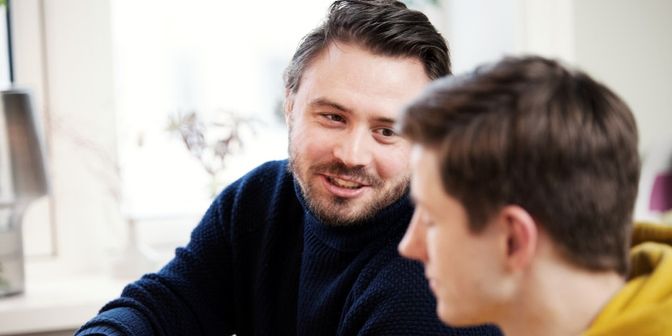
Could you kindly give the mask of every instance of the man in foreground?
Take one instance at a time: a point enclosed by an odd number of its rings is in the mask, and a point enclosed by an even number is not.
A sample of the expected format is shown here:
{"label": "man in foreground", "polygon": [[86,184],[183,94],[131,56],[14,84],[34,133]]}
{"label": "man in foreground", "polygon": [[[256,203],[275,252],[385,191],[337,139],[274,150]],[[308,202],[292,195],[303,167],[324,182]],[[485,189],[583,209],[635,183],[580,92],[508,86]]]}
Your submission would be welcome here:
{"label": "man in foreground", "polygon": [[672,263],[672,230],[660,227],[637,227],[629,274],[628,255],[633,207],[639,178],[638,137],[634,117],[623,101],[607,88],[581,72],[568,70],[556,62],[537,57],[507,59],[466,75],[437,81],[408,107],[401,123],[402,132],[413,141],[411,193],[417,204],[413,220],[398,249],[403,255],[423,262],[430,286],[438,301],[437,313],[444,322],[457,326],[494,322],[508,335],[672,335]]}
{"label": "man in foreground", "polygon": [[498,330],[492,327],[480,327],[460,330],[443,326],[433,312],[435,303],[423,278],[421,265],[400,257],[395,249],[407,226],[413,211],[407,196],[410,168],[408,164],[410,145],[392,130],[399,110],[432,79],[451,73],[446,43],[423,14],[408,9],[398,1],[337,1],[332,5],[326,22],[304,38],[287,69],[285,113],[289,129],[289,161],[267,162],[232,184],[217,198],[193,233],[189,245],[177,250],[175,258],[158,273],[148,275],[126,287],[120,298],[108,303],[95,318],[80,329],[78,335],[480,335],[498,335]]}

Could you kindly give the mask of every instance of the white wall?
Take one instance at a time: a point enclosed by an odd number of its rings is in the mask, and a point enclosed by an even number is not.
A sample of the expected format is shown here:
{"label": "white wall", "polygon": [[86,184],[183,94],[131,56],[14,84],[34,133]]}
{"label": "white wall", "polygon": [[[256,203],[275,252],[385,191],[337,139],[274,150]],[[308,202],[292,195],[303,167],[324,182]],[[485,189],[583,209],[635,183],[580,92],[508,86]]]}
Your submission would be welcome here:
{"label": "white wall", "polygon": [[450,46],[454,73],[458,74],[472,70],[478,65],[496,61],[505,56],[527,54],[536,54],[559,59],[569,62],[574,60],[573,21],[573,2],[569,0],[443,0],[443,8],[445,21],[437,26],[443,27]]}
{"label": "white wall", "polygon": [[640,130],[640,148],[645,155],[654,144],[663,141],[672,141],[672,36],[672,0],[581,0],[575,1],[576,51],[576,61],[579,66],[603,81],[620,95],[629,105],[635,114]]}
{"label": "white wall", "polygon": [[479,64],[493,61],[505,55],[516,54],[538,54],[563,60],[584,70],[613,89],[629,104],[636,116],[640,129],[640,149],[645,155],[654,144],[671,139],[672,109],[672,22],[672,1],[663,0],[444,0],[446,36],[451,47],[455,73],[467,71]]}
{"label": "white wall", "polygon": [[519,24],[522,14],[517,0],[444,0],[443,4],[446,14],[444,23],[440,26],[445,29],[445,37],[449,43],[453,72],[457,74],[472,70],[476,66],[486,62],[493,62],[505,55],[513,54],[518,50],[519,42],[518,30],[520,29]]}

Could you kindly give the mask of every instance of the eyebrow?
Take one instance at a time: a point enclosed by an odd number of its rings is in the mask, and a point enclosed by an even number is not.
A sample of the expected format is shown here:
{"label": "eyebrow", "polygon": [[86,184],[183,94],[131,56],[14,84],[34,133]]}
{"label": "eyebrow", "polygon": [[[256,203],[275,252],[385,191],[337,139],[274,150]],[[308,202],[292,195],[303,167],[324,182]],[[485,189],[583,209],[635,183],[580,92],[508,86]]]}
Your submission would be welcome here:
{"label": "eyebrow", "polygon": [[385,124],[394,125],[396,122],[396,120],[391,118],[383,117],[378,117],[373,119],[376,120],[374,121]]}
{"label": "eyebrow", "polygon": [[[309,104],[310,107],[324,107],[324,106],[333,108],[346,113],[352,113],[352,109],[346,107],[327,98],[323,97],[319,97],[311,101]],[[385,117],[375,117],[373,120],[379,123],[389,124],[392,125],[396,123],[396,119]]]}
{"label": "eyebrow", "polygon": [[319,97],[310,102],[309,104],[311,107],[315,107],[324,106],[331,107],[344,112],[351,112],[351,109],[347,108],[344,106],[333,101],[323,97]]}

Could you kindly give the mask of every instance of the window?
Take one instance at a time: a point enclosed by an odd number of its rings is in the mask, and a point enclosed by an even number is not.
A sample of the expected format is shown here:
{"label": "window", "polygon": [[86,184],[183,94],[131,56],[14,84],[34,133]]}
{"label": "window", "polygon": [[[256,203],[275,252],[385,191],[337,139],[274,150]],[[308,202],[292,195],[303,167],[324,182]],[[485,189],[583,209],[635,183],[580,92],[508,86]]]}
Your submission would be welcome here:
{"label": "window", "polygon": [[189,2],[146,0],[141,1],[121,0],[111,2],[71,1],[66,4],[35,0],[13,2],[17,83],[32,90],[44,123],[50,161],[52,196],[35,205],[26,221],[26,250],[33,256],[53,255],[80,271],[104,270],[101,262],[123,249],[129,235],[127,223],[132,219],[141,243],[170,254],[176,245],[184,243],[210,201],[212,181],[201,162],[192,156],[178,134],[168,130],[171,120],[195,112],[206,125],[233,117],[248,121],[240,132],[243,145],[225,160],[225,168],[218,173],[219,189],[261,162],[287,157],[287,135],[280,109],[284,93],[281,75],[301,37],[321,21],[331,1],[300,0],[277,2],[218,2],[198,0]]}
{"label": "window", "polygon": [[[185,243],[189,232],[208,206],[213,193],[264,161],[287,158],[287,136],[281,109],[284,93],[282,73],[301,37],[319,23],[331,1],[258,2],[254,1],[236,2],[191,1],[188,6],[176,1],[125,1],[112,2],[113,45],[115,62],[115,102],[118,115],[119,155],[121,178],[120,192],[123,216],[136,220],[140,240],[154,247],[166,246],[170,254],[175,243]],[[225,158],[222,170],[210,146],[198,160],[190,153],[180,135],[168,130],[170,123],[185,118],[192,113],[202,121],[207,142],[211,145],[217,140],[227,136],[231,129],[226,126],[236,120],[241,121],[240,138],[243,145]],[[216,174],[209,174],[204,166],[216,169]],[[160,230],[168,226],[173,230]],[[164,232],[161,236],[151,232]],[[301,16],[294,12],[301,9]]]}

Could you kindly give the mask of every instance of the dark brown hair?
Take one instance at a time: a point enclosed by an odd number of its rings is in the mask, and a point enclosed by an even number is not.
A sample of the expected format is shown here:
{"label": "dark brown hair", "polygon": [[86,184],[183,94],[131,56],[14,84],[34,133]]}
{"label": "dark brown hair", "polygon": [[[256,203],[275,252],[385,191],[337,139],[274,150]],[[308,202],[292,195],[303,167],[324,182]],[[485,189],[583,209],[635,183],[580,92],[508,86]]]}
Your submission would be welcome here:
{"label": "dark brown hair", "polygon": [[436,150],[440,159],[440,173],[445,191],[463,203],[468,214],[472,231],[479,232],[501,206],[513,204],[523,207],[552,238],[568,260],[580,266],[593,270],[615,270],[624,275],[627,270],[627,254],[633,209],[639,178],[638,134],[634,117],[627,105],[609,89],[582,72],[569,70],[557,62],[539,57],[507,58],[493,65],[482,67],[466,75],[436,81],[415,101],[407,108],[401,122],[402,133],[421,145]]}
{"label": "dark brown hair", "polygon": [[294,93],[298,90],[303,72],[313,59],[332,42],[353,43],[359,45],[378,55],[394,57],[412,57],[421,60],[429,78],[434,79],[450,74],[450,62],[448,48],[445,41],[423,13],[409,9],[400,1],[378,0],[338,0],[331,5],[325,22],[303,38],[285,72],[285,87],[288,92]]}

